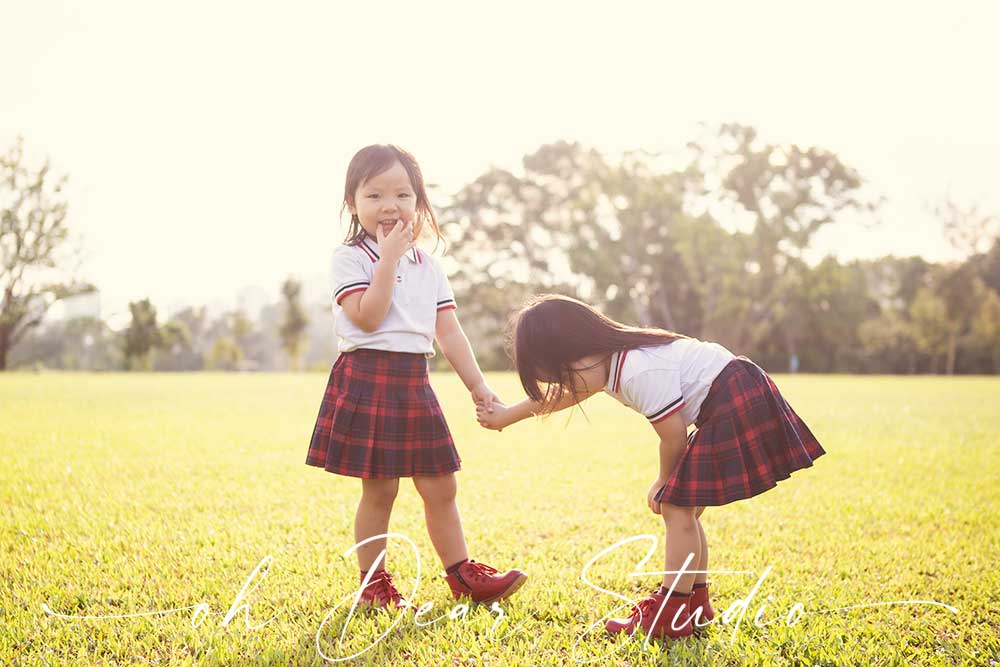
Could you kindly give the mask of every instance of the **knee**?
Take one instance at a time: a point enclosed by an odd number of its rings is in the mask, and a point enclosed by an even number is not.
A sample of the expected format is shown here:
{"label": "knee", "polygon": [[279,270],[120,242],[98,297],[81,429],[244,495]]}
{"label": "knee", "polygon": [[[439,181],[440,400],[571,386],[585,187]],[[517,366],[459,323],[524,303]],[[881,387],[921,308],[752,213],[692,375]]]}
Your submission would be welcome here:
{"label": "knee", "polygon": [[696,508],[690,507],[684,507],[661,503],[661,515],[668,531],[697,531],[697,525]]}
{"label": "knee", "polygon": [[425,504],[430,505],[450,504],[455,501],[457,493],[457,484],[454,475],[446,475],[439,477],[414,477],[414,484],[418,492]]}
{"label": "knee", "polygon": [[398,479],[392,479],[390,480],[363,480],[363,501],[368,505],[388,510],[392,508],[393,504],[398,492]]}

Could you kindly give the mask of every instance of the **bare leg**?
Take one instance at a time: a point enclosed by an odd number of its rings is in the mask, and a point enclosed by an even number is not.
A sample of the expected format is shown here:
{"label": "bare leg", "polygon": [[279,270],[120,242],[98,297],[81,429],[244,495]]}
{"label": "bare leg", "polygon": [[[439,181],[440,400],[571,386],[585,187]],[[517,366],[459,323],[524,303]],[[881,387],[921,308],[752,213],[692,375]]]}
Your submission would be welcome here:
{"label": "bare leg", "polygon": [[707,540],[700,518],[701,515],[704,511],[705,507],[698,507],[695,512],[700,536],[701,548],[701,556],[697,569],[703,572],[696,575],[695,579],[695,583],[707,583],[707,574],[703,573],[708,571],[708,562],[709,554]]}
{"label": "bare leg", "polygon": [[[679,571],[690,553],[694,555],[687,569],[694,570],[696,564],[701,563],[701,539],[694,507],[682,507],[661,503],[660,508],[667,532],[665,566],[665,571]],[[674,591],[688,594],[692,590],[696,574],[690,573],[682,576],[674,587]],[[676,575],[668,574],[664,576],[663,585],[669,589]]]}
{"label": "bare leg", "polygon": [[[362,479],[362,496],[357,509],[354,526],[356,544],[371,536],[387,533],[391,512],[398,489],[399,479]],[[361,571],[369,570],[380,552],[386,548],[386,539],[382,538],[368,543],[356,550]]]}
{"label": "bare leg", "polygon": [[457,481],[453,473],[440,476],[415,476],[412,481],[424,501],[425,517],[428,533],[442,563],[445,568],[468,558],[468,554],[456,499],[457,491]]}

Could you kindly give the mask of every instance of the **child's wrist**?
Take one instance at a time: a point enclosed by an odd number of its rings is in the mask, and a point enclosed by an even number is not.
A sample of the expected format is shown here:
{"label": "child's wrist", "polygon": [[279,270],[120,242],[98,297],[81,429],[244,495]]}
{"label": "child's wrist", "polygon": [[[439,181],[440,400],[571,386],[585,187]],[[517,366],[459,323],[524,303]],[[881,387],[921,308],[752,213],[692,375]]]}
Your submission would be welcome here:
{"label": "child's wrist", "polygon": [[526,409],[524,405],[520,404],[509,407],[505,416],[506,425],[509,426],[522,420],[533,414],[530,409]]}

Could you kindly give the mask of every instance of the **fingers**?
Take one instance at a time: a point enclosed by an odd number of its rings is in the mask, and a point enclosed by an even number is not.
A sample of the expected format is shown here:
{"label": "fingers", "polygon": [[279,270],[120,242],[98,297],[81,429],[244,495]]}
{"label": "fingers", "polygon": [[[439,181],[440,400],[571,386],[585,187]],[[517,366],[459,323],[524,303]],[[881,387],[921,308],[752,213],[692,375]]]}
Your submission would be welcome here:
{"label": "fingers", "polygon": [[655,493],[651,492],[647,495],[647,504],[648,506],[654,514],[660,514],[660,504],[655,499]]}
{"label": "fingers", "polygon": [[403,244],[399,251],[402,253],[408,252],[417,245],[417,240],[414,235],[414,226],[412,220],[406,220],[399,218],[397,223],[392,227],[388,233],[384,232],[381,224],[378,225],[376,231],[376,240],[381,248],[387,242],[392,242],[392,249],[399,248],[398,244]]}
{"label": "fingers", "polygon": [[496,424],[491,421],[490,416],[493,413],[488,413],[482,405],[479,405],[476,410],[476,417],[479,424],[485,428],[492,430],[503,431]]}
{"label": "fingers", "polygon": [[400,219],[398,223],[393,228],[389,234],[394,234],[403,235],[412,240],[413,238],[413,225],[412,220],[408,220]]}

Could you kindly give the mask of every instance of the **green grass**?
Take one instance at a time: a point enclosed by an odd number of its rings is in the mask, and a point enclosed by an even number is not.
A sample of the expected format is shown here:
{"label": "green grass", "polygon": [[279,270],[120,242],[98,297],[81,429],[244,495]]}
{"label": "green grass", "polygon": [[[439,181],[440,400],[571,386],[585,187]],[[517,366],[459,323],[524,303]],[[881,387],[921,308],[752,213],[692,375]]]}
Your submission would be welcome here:
{"label": "green grass", "polygon": [[[778,384],[824,445],[829,454],[764,495],[704,513],[713,569],[761,571],[772,568],[733,641],[732,625],[714,627],[705,637],[644,647],[638,637],[624,646],[584,630],[616,605],[613,599],[582,584],[581,569],[600,550],[632,535],[657,534],[660,545],[648,568],[662,567],[662,525],[643,503],[656,469],[655,434],[642,419],[603,395],[588,402],[586,414],[521,424],[498,434],[479,429],[467,395],[454,375],[433,376],[463,458],[458,495],[472,557],[502,567],[521,566],[532,578],[504,607],[507,617],[491,635],[495,614],[479,606],[464,618],[421,628],[407,620],[351,664],[477,665],[567,665],[577,657],[605,665],[707,664],[718,665],[988,665],[1000,659],[1000,379],[778,376]],[[303,465],[325,375],[106,375],[0,374],[0,664],[224,664],[321,665],[315,635],[326,612],[357,586],[356,562],[341,556],[350,546],[359,482]],[[453,604],[424,528],[421,503],[410,483],[403,482],[390,528],[415,540],[424,566],[417,602],[435,602],[434,619]],[[627,577],[646,549],[637,542],[604,558],[590,573],[595,583],[635,598],[656,582]],[[360,615],[343,646],[336,645],[342,614],[333,618],[319,640],[328,656],[344,656],[367,647],[393,618],[388,614]],[[279,616],[261,629],[248,629],[241,614],[223,627],[223,616],[254,567],[267,555],[274,557],[267,575],[247,597],[253,624]],[[933,600],[958,607],[958,615],[932,606],[890,606],[807,615],[792,629],[782,619],[796,601],[809,611],[901,600]],[[68,620],[47,615],[41,605],[68,615],[123,615],[199,605],[207,603],[212,614],[192,628],[190,611],[143,618]],[[713,591],[718,609],[751,592],[755,576],[717,575]],[[390,560],[404,591],[413,586],[414,560],[400,543],[390,548]],[[515,377],[497,373],[490,381],[502,395],[516,397]],[[772,625],[758,629],[751,619],[761,603]]]}

